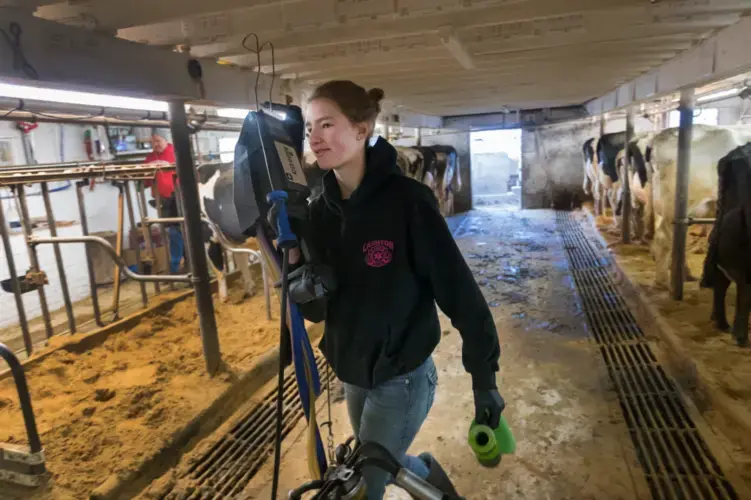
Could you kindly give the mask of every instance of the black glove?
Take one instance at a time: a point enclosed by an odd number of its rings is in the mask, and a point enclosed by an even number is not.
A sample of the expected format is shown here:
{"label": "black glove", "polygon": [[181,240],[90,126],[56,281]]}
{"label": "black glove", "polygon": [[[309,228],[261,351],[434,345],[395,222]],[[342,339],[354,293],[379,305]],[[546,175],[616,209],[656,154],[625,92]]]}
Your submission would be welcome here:
{"label": "black glove", "polygon": [[[308,218],[308,209],[307,202],[303,200],[301,201],[295,201],[289,200],[286,204],[288,220],[297,219],[305,222]],[[278,204],[272,204],[267,214],[267,220],[275,233],[277,230]]]}
{"label": "black glove", "polygon": [[505,407],[505,401],[499,393],[497,389],[489,390],[474,390],[475,414],[475,419],[476,423],[489,426],[493,429],[497,428],[500,422],[500,416]]}

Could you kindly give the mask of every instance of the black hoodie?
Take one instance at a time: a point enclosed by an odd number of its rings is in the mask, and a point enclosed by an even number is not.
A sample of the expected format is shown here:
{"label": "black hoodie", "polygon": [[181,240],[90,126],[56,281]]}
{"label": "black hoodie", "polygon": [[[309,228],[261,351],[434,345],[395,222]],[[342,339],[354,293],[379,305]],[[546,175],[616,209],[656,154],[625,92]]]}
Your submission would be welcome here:
{"label": "black hoodie", "polygon": [[[361,183],[348,200],[343,200],[333,170],[324,174],[322,194],[311,202],[310,211],[314,246],[323,261],[334,269],[339,288],[327,299],[325,332],[320,347],[338,377],[345,382],[364,388],[373,388],[395,376],[414,370],[428,358],[442,337],[435,302],[446,313],[463,338],[463,365],[472,376],[474,389],[494,389],[500,351],[497,333],[489,308],[444,219],[439,211],[436,198],[428,187],[403,175],[397,166],[397,151],[380,137],[373,146],[366,149],[366,172]],[[307,318],[314,321],[322,319],[312,317],[302,308]]]}

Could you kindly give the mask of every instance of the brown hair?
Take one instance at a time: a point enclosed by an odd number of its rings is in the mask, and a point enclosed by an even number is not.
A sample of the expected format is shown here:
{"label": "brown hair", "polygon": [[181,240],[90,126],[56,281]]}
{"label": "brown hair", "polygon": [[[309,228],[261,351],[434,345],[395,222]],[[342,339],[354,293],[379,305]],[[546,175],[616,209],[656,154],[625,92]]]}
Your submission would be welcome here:
{"label": "brown hair", "polygon": [[317,87],[312,94],[309,101],[319,98],[325,98],[335,103],[346,117],[353,123],[369,122],[372,126],[381,110],[380,103],[384,96],[384,91],[379,88],[374,88],[367,91],[362,87],[349,80],[331,80]]}

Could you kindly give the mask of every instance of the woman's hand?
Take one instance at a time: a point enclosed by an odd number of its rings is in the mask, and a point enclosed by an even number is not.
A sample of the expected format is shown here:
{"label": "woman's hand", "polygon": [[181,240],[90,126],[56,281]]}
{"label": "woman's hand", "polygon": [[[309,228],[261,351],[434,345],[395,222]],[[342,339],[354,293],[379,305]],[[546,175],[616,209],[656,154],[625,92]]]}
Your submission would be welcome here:
{"label": "woman's hand", "polygon": [[494,430],[499,426],[501,414],[505,407],[505,402],[497,389],[489,390],[474,390],[475,410],[475,422],[482,425],[487,425]]}

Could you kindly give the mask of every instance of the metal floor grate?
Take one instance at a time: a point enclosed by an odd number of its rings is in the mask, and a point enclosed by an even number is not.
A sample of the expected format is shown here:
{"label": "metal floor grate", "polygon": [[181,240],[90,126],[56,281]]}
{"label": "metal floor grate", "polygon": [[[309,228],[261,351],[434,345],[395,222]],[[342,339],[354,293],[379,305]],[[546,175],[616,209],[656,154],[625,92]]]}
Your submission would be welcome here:
{"label": "metal floor grate", "polygon": [[598,346],[616,390],[624,417],[639,461],[654,499],[738,499],[737,494],[725,476],[691,419],[674,383],[658,363],[634,317],[618,292],[608,272],[609,263],[598,244],[599,250],[587,239],[580,224],[568,212],[556,212],[556,222],[569,260],[572,273],[592,335]]}
{"label": "metal floor grate", "polygon": [[[183,488],[187,494],[179,498],[192,499],[234,499],[247,485],[268,459],[273,459],[274,441],[276,433],[276,403],[277,391],[275,386],[259,404],[253,407],[233,428],[192,464],[180,482],[190,485]],[[304,416],[301,402],[298,393],[294,373],[290,373],[284,380],[284,401],[283,438],[287,435]],[[326,373],[333,380],[333,372],[325,370],[325,360],[319,356],[316,361],[321,377],[322,387],[326,382]]]}

